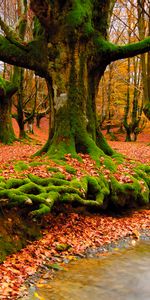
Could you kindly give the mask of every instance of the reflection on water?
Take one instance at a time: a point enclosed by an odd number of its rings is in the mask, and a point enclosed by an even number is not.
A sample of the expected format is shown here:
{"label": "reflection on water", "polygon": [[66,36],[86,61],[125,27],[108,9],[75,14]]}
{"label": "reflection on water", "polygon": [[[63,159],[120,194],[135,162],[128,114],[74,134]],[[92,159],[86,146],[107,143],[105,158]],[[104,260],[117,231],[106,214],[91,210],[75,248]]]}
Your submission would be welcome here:
{"label": "reflection on water", "polygon": [[[150,242],[142,242],[134,248],[123,250],[105,257],[93,259],[83,259],[68,265],[68,271],[60,271],[54,280],[49,282],[45,286],[38,288],[37,292],[40,297],[39,299],[52,300],[98,300],[96,299],[105,300],[150,300]],[[38,299],[32,295],[29,299]]]}

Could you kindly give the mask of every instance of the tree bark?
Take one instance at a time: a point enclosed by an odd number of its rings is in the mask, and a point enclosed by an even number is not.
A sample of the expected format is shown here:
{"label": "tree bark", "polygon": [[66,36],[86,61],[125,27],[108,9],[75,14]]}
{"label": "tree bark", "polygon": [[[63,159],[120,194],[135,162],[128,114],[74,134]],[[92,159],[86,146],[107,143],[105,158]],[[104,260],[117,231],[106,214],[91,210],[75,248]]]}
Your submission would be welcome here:
{"label": "tree bark", "polygon": [[9,144],[13,142],[16,138],[14,132],[12,124],[11,111],[11,104],[12,100],[11,99],[13,95],[17,90],[18,89],[9,82],[2,79],[1,78],[0,84],[0,141],[5,144]]}

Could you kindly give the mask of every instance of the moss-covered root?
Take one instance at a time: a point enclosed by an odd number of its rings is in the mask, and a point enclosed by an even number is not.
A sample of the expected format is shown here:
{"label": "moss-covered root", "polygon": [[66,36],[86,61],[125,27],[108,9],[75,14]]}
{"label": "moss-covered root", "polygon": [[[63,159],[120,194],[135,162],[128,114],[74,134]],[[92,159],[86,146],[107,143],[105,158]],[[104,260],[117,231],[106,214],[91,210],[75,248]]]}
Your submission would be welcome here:
{"label": "moss-covered root", "polygon": [[104,208],[106,205],[107,201],[107,197],[109,194],[109,188],[108,184],[103,176],[99,177],[95,177],[85,176],[79,181],[78,179],[72,180],[71,185],[75,188],[79,188],[80,194],[76,192],[76,194],[73,190],[71,194],[67,193],[67,192],[63,194],[60,200],[62,202],[68,202],[72,203],[74,202],[84,206],[96,208]]}
{"label": "moss-covered root", "polygon": [[78,154],[79,152],[84,153],[88,153],[90,155],[93,160],[95,160],[98,166],[100,165],[99,159],[101,158],[99,157],[105,156],[104,152],[98,147],[93,139],[88,135],[86,131],[82,130],[81,131],[77,131],[77,134],[76,147]]}
{"label": "moss-covered root", "polygon": [[96,135],[96,143],[97,145],[106,155],[111,156],[114,154],[114,150],[110,147],[105,138],[100,130],[97,130]]}
{"label": "moss-covered root", "polygon": [[39,208],[29,213],[29,214],[31,217],[36,216],[36,217],[39,216],[49,213],[54,205],[56,201],[58,201],[60,197],[60,194],[57,192],[51,192],[48,194],[48,198],[45,199],[45,203],[41,203],[39,206]]}
{"label": "moss-covered root", "polygon": [[116,180],[115,177],[111,177],[111,191],[110,195],[111,195],[110,199],[113,204],[117,207],[137,207],[140,205],[145,205],[149,203],[149,189],[147,183],[141,177],[141,181],[138,177],[138,180],[134,177],[131,176],[132,183],[121,183]]}
{"label": "moss-covered root", "polygon": [[48,178],[44,179],[34,175],[30,175],[28,179],[10,179],[5,182],[2,180],[3,184],[0,191],[0,199],[5,198],[9,200],[8,206],[24,206],[28,205],[30,212],[30,216],[39,216],[47,213],[51,211],[56,202],[76,202],[81,205],[88,206],[98,207],[102,207],[105,199],[109,193],[109,187],[104,177],[96,177],[98,178],[87,176],[83,177],[80,181],[77,178],[70,181],[65,180],[54,177],[55,178]]}
{"label": "moss-covered root", "polygon": [[135,172],[134,177],[130,175],[130,181],[127,183],[120,182],[112,175],[108,183],[102,174],[96,177],[89,176],[85,176],[80,179],[75,178],[69,181],[55,177],[46,178],[46,179],[33,175],[29,175],[29,178],[25,179],[13,179],[5,180],[4,178],[0,178],[0,204],[10,206],[19,206],[23,207],[28,206],[29,216],[40,216],[50,212],[57,202],[64,203],[73,203],[89,207],[104,209],[111,205],[118,207],[133,207],[149,203],[149,183],[148,176],[149,168],[143,169],[139,166]]}

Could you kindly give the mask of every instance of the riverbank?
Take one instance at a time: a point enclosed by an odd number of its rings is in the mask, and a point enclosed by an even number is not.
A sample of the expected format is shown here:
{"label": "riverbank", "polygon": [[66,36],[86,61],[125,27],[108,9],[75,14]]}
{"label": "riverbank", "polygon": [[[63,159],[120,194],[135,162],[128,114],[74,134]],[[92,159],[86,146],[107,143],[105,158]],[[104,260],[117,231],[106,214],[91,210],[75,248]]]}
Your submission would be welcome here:
{"label": "riverbank", "polygon": [[27,288],[39,279],[43,280],[47,277],[52,278],[56,270],[64,268],[65,264],[75,259],[89,255],[93,255],[100,252],[104,254],[114,246],[116,248],[127,240],[136,242],[141,236],[141,232],[146,233],[147,238],[150,238],[150,210],[146,209],[129,212],[125,211],[118,215],[94,214],[86,213],[69,211],[69,206],[68,208],[68,213],[60,212],[43,217],[40,224],[42,237],[38,240],[33,242],[29,242],[25,248],[18,252],[7,257],[7,259],[0,266],[0,299],[6,300],[7,299],[23,299],[27,293]]}
{"label": "riverbank", "polygon": [[[25,299],[30,300],[30,295],[25,298],[25,295],[31,292],[32,295],[38,296],[37,289],[43,287],[49,280],[53,280],[57,275],[57,271],[62,270],[67,270],[67,264],[73,261],[84,258],[99,257],[109,255],[110,253],[118,251],[122,249],[136,246],[141,240],[150,241],[150,211],[146,210],[142,210],[140,211],[135,211],[131,213],[123,211],[121,216],[121,214],[117,216],[112,216],[104,215],[103,217],[98,215],[94,216],[83,216],[86,217],[82,220],[87,226],[85,231],[85,227],[80,237],[77,235],[78,244],[74,243],[74,247],[68,251],[60,247],[56,247],[55,249],[60,248],[61,250],[52,257],[47,257],[43,264],[39,267],[37,272],[32,276],[25,281],[25,285],[22,286],[20,299],[25,300]],[[95,229],[95,235],[92,228],[92,223],[90,217],[94,218],[98,226]],[[103,227],[103,234],[101,229],[100,228],[103,223],[102,219],[106,221],[106,223]],[[107,231],[108,221],[109,223],[110,231],[108,235]],[[76,231],[74,226],[70,229],[73,230],[73,237]],[[85,235],[89,230],[89,238]],[[90,244],[88,239],[92,238]],[[66,235],[66,241],[68,241],[68,237]],[[82,241],[82,237],[84,241],[84,247]],[[64,235],[64,230],[62,227],[62,231]],[[135,225],[136,221],[139,223]],[[90,246],[87,246],[88,242]]]}
{"label": "riverbank", "polygon": [[52,281],[48,279],[43,282],[31,285],[27,299],[28,300],[34,299],[47,300],[71,300],[69,299],[76,300],[82,299],[91,300],[91,299],[95,300],[99,299],[103,300],[116,299],[120,299],[125,300],[130,299],[149,300],[150,288],[149,282],[150,278],[150,271],[149,267],[150,263],[150,241],[142,240],[138,240],[134,247],[129,244],[125,244],[124,247],[118,248],[114,248],[110,251],[102,255],[93,256],[92,258],[87,258],[79,259],[70,263],[62,270],[56,273]]}

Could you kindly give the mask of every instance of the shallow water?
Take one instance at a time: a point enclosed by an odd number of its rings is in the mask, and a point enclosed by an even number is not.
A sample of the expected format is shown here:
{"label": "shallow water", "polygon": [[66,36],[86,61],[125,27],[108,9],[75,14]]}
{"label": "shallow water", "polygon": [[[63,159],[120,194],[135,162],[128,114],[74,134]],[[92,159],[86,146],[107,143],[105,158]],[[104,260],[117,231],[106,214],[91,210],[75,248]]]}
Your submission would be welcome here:
{"label": "shallow water", "polygon": [[150,242],[141,242],[136,246],[129,249],[117,250],[110,254],[99,258],[84,259],[71,263],[67,267],[68,271],[59,271],[55,279],[48,282],[40,288],[37,289],[33,297],[33,294],[27,299],[32,300],[36,299],[47,300],[99,300],[150,300]]}

